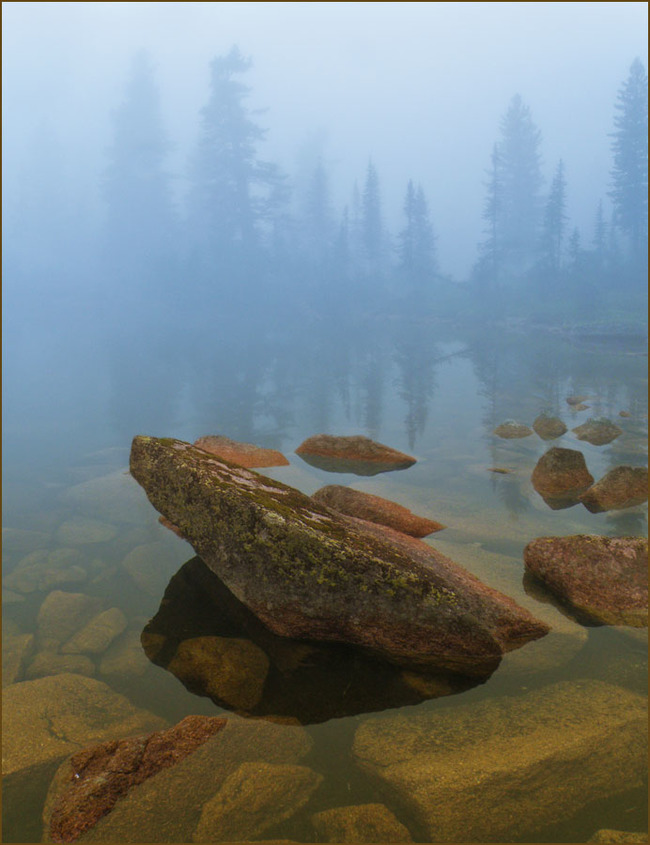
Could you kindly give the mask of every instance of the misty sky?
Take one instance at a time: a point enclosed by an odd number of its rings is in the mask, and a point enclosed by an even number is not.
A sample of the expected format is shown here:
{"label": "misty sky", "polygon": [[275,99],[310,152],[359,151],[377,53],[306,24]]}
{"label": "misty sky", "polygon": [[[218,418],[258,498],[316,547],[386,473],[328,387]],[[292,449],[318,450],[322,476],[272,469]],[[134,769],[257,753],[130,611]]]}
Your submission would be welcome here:
{"label": "misty sky", "polygon": [[256,119],[270,130],[263,154],[295,175],[300,149],[312,138],[324,139],[324,154],[331,171],[337,211],[349,200],[354,179],[363,180],[370,155],[379,171],[386,214],[393,232],[402,225],[399,215],[408,178],[422,182],[429,201],[443,271],[462,278],[473,263],[480,234],[485,174],[501,118],[513,94],[521,93],[542,133],[543,170],[548,182],[560,156],[566,164],[571,225],[579,225],[588,240],[596,203],[605,196],[611,162],[609,137],[616,94],[636,55],[647,65],[647,4],[642,2],[426,3],[132,3],[34,3],[4,2],[3,11],[3,127],[5,191],[19,191],[24,153],[45,133],[57,138],[61,165],[72,198],[96,193],[110,138],[110,113],[120,102],[132,55],[143,47],[155,64],[168,133],[175,147],[169,165],[181,187],[198,126],[198,112],[207,99],[209,61],[235,44],[255,62],[247,80],[253,90],[249,106],[267,110]]}

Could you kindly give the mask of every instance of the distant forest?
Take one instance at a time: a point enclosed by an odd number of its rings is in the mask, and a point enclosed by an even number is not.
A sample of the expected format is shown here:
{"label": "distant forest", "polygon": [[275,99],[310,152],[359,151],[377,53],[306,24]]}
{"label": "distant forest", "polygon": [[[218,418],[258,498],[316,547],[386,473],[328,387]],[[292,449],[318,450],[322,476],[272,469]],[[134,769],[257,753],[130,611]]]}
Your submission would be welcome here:
{"label": "distant forest", "polygon": [[[167,161],[171,143],[165,131],[152,65],[144,53],[134,59],[124,97],[113,117],[113,133],[103,185],[106,219],[100,241],[94,243],[95,265],[109,310],[115,303],[139,312],[152,306],[209,320],[216,314],[243,313],[262,318],[272,310],[301,317],[363,318],[379,314],[417,315],[457,321],[526,321],[552,325],[594,320],[625,324],[645,320],[647,305],[647,77],[642,61],[635,58],[612,106],[611,169],[602,179],[613,213],[606,216],[602,200],[594,210],[592,230],[580,232],[566,214],[570,178],[561,159],[545,192],[541,169],[542,134],[522,96],[514,95],[500,120],[498,136],[486,153],[482,241],[466,246],[477,257],[469,277],[459,282],[446,275],[438,260],[436,224],[416,173],[404,188],[401,230],[389,232],[382,202],[381,174],[371,159],[342,210],[332,206],[327,165],[321,159],[298,187],[276,164],[258,156],[266,132],[246,103],[251,90],[244,82],[251,63],[236,47],[211,62],[209,98],[201,112],[198,139],[188,167],[188,190],[181,209],[175,201]],[[41,243],[56,237],[56,210],[40,211],[27,220],[24,211],[14,222],[22,234],[8,249],[17,273],[28,273],[29,260],[18,254],[27,242],[25,226],[49,228]]]}

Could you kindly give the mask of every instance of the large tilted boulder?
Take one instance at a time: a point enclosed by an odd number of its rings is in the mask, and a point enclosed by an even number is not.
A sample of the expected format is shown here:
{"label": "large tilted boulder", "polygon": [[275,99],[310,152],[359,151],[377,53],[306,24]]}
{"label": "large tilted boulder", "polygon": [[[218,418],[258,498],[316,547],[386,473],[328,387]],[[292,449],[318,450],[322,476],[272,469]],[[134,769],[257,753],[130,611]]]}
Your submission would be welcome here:
{"label": "large tilted boulder", "polygon": [[139,436],[134,439],[131,452],[131,472],[145,490],[152,504],[181,531],[203,560],[270,630],[283,636],[350,643],[369,648],[392,661],[405,665],[438,666],[464,675],[482,676],[494,670],[502,654],[548,632],[548,627],[510,599],[487,586],[423,542],[382,527],[340,515],[287,486],[221,460],[182,441]]}
{"label": "large tilted boulder", "polygon": [[568,605],[580,615],[599,623],[642,627],[647,625],[648,562],[648,540],[643,537],[609,537],[597,535],[573,535],[565,537],[540,537],[531,542],[524,548],[524,561],[526,569],[563,603]]}

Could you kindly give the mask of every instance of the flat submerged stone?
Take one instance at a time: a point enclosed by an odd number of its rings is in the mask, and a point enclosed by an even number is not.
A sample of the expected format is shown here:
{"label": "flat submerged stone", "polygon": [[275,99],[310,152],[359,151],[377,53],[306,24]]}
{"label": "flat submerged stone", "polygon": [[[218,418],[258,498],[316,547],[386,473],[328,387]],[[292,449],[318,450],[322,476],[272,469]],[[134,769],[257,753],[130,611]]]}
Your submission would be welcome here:
{"label": "flat submerged stone", "polygon": [[394,531],[333,512],[298,491],[246,469],[229,464],[181,440],[135,437],[131,454],[131,473],[145,490],[154,507],[180,530],[202,559],[269,629],[282,636],[343,642],[364,646],[395,662],[406,665],[438,666],[463,675],[484,676],[495,669],[503,653],[548,633],[548,627],[504,595],[492,590],[427,544]]}

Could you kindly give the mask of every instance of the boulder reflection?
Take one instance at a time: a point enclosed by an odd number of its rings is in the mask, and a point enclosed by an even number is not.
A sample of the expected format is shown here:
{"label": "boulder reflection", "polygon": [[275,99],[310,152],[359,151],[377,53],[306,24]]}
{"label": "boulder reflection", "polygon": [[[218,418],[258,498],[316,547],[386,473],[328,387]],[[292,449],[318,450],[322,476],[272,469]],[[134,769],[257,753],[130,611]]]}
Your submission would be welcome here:
{"label": "boulder reflection", "polygon": [[323,722],[330,719],[393,708],[463,691],[486,680],[469,679],[442,672],[415,672],[380,660],[355,647],[283,638],[270,632],[197,556],[182,566],[169,583],[157,614],[144,628],[141,638],[144,651],[152,662],[170,671],[194,694],[211,698],[219,706],[243,715],[262,717],[291,717],[303,724]]}

